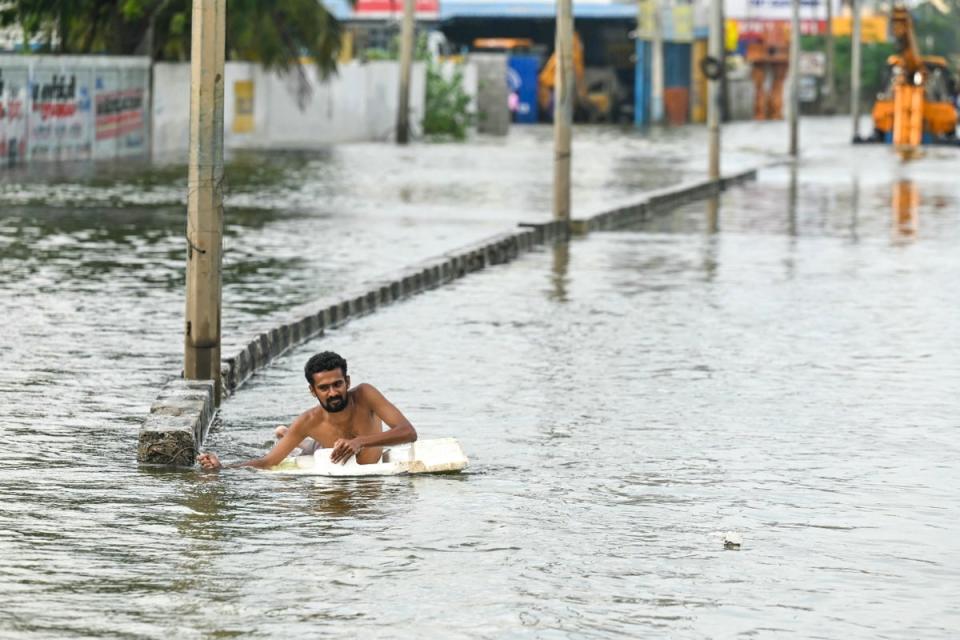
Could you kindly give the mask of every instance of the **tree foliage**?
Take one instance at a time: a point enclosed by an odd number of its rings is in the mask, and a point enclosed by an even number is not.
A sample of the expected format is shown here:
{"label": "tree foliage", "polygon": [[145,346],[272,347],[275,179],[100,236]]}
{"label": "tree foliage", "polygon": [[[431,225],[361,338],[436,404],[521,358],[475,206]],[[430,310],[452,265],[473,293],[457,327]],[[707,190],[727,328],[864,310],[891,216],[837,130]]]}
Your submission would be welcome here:
{"label": "tree foliage", "polygon": [[[190,52],[192,0],[13,0],[0,9],[0,24],[20,23],[28,40],[36,34],[48,34],[44,50],[64,54],[104,53],[109,54],[139,54],[162,60],[187,60]],[[318,0],[229,0],[227,10],[227,56],[231,59],[255,61],[267,67],[286,69],[297,64],[304,55],[314,60],[324,76],[334,70],[341,44],[339,23]]]}
{"label": "tree foliage", "polygon": [[466,138],[468,128],[474,119],[469,109],[470,99],[463,86],[463,74],[460,65],[454,66],[450,75],[445,75],[437,64],[431,61],[427,67],[425,110],[423,125],[423,133],[436,139],[447,139],[462,140]]}

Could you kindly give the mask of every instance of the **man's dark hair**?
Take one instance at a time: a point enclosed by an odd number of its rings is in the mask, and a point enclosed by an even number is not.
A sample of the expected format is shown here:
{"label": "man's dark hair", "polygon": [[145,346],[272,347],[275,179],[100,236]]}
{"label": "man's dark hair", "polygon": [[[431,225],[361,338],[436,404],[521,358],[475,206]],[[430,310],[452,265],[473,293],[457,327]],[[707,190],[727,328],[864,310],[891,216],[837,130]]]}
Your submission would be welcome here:
{"label": "man's dark hair", "polygon": [[306,379],[310,385],[313,385],[313,375],[320,372],[331,371],[339,368],[345,378],[347,374],[347,361],[335,352],[329,351],[324,351],[313,356],[307,361],[304,371]]}

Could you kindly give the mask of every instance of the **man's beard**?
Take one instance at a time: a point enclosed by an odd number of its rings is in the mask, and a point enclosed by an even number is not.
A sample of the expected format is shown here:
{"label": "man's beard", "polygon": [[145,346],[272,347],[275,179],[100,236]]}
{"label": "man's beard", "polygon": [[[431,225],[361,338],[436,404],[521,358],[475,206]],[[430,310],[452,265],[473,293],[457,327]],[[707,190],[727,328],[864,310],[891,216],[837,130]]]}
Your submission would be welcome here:
{"label": "man's beard", "polygon": [[333,413],[337,413],[346,409],[348,404],[346,396],[328,399],[326,403],[321,402],[321,405],[326,412]]}

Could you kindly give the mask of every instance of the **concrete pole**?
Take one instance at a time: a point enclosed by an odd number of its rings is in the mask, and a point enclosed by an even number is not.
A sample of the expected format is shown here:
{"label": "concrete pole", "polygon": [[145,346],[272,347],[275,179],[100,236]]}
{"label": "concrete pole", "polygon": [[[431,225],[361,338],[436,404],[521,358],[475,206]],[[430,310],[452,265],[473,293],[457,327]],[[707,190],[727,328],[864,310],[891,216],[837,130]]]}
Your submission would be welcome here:
{"label": "concrete pole", "polygon": [[571,132],[576,91],[573,64],[573,27],[572,0],[557,0],[555,47],[558,63],[555,70],[554,113],[554,187],[553,210],[555,219],[569,220],[571,213]]}
{"label": "concrete pole", "polygon": [[653,28],[653,36],[651,46],[651,122],[656,125],[662,124],[664,120],[664,48],[661,9],[661,0],[648,0],[652,8],[653,18],[652,22]]}
{"label": "concrete pole", "polygon": [[860,100],[861,78],[861,27],[860,0],[851,0],[853,15],[852,22],[851,45],[852,49],[851,56],[852,61],[851,68],[851,107],[853,134],[854,141],[859,139]]}
{"label": "concrete pole", "polygon": [[[709,137],[709,178],[715,181],[720,179],[720,157],[721,135],[720,129],[721,111],[721,79],[708,79],[707,118]],[[708,48],[708,55],[715,60],[722,63],[723,55],[723,43],[722,0],[711,0]]]}
{"label": "concrete pole", "polygon": [[401,32],[400,53],[400,74],[396,140],[399,145],[407,144],[409,140],[409,118],[410,84],[414,45],[415,21],[415,0],[404,0],[404,8]]}
{"label": "concrete pole", "polygon": [[[720,116],[721,122],[731,122],[730,114],[728,78],[726,74],[721,77],[720,86],[720,96],[721,114]],[[721,0],[719,9],[721,29],[721,67],[726,70],[726,31],[725,27],[726,21],[724,4],[723,0]]]}
{"label": "concrete pole", "polygon": [[796,157],[798,153],[798,124],[800,103],[799,98],[799,66],[800,44],[800,27],[799,8],[800,0],[791,0],[792,10],[789,56],[790,92],[790,104],[789,151],[790,155]]}
{"label": "concrete pole", "polygon": [[220,375],[221,323],[221,281],[223,213],[222,204],[223,154],[224,64],[226,0],[193,0],[191,60],[190,144],[188,178],[188,199],[185,350],[184,378],[198,380],[214,380],[216,389],[215,401],[218,406],[222,395]]}
{"label": "concrete pole", "polygon": [[834,69],[835,53],[835,42],[832,28],[833,14],[833,0],[825,0],[826,8],[826,52],[825,50],[826,77],[825,81],[826,105],[827,112],[832,114],[835,110],[836,88]]}

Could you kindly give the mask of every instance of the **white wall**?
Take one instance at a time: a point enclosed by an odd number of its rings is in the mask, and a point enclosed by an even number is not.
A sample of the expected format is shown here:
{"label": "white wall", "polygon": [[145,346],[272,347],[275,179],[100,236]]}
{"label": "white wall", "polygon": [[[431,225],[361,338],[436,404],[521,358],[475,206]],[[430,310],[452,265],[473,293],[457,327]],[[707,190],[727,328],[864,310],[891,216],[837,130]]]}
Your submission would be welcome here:
{"label": "white wall", "polygon": [[0,167],[26,162],[105,159],[144,155],[149,147],[149,59],[136,57],[0,55]]}
{"label": "white wall", "polygon": [[[251,63],[228,62],[225,69],[224,120],[224,143],[226,148],[307,148],[341,142],[387,140],[394,132],[398,99],[399,70],[397,61],[380,61],[363,63],[353,61],[340,66],[337,74],[321,83],[313,65],[306,66],[307,91],[298,103],[299,78],[295,71],[282,75]],[[154,158],[186,154],[189,142],[189,107],[190,69],[187,63],[173,64],[157,63],[154,72]],[[253,129],[248,132],[236,131],[237,106],[235,87],[237,81],[253,81]],[[411,118],[415,132],[422,122],[425,96],[425,64],[415,63],[411,83]]]}

